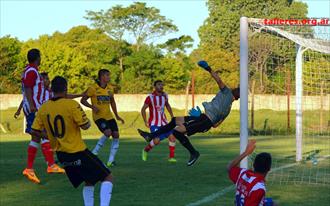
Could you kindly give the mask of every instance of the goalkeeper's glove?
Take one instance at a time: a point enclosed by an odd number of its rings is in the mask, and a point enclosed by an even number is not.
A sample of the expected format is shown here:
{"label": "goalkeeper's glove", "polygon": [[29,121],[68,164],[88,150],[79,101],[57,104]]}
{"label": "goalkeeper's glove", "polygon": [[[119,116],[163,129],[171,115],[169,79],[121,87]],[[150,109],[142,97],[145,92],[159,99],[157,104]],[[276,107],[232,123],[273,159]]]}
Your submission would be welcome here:
{"label": "goalkeeper's glove", "polygon": [[198,105],[195,110],[195,108],[193,108],[190,110],[189,111],[189,116],[198,117],[200,116],[202,112],[201,111]]}
{"label": "goalkeeper's glove", "polygon": [[211,68],[206,61],[202,60],[198,62],[198,66],[199,66],[209,72],[211,72]]}

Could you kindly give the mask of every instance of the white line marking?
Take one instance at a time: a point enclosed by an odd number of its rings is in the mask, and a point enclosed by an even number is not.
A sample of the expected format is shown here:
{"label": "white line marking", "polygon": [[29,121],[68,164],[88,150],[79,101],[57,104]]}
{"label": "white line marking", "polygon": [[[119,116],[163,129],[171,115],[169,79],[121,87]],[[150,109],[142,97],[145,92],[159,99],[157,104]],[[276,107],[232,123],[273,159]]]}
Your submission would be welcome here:
{"label": "white line marking", "polygon": [[[217,192],[213,193],[212,194],[205,197],[195,202],[187,204],[186,206],[198,206],[212,201],[220,197],[225,195],[227,193],[235,189],[235,186],[233,185],[231,185]],[[299,163],[291,163],[293,164],[289,164],[278,167],[271,170],[270,173],[275,172],[279,170],[288,168],[293,167],[299,165]],[[327,156],[320,158],[317,160],[321,161],[329,157],[330,157],[330,155],[327,155]]]}

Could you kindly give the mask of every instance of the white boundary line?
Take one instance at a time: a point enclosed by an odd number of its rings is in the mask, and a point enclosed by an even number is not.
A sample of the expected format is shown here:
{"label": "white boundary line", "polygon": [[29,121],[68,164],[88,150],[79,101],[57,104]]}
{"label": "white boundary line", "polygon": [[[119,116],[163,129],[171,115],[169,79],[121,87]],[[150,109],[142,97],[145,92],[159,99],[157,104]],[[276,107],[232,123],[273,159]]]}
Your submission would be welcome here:
{"label": "white boundary line", "polygon": [[[220,197],[225,195],[227,193],[235,189],[235,186],[233,185],[226,187],[223,189],[217,192],[213,193],[212,194],[205,197],[195,202],[187,204],[186,206],[198,206],[212,201]],[[300,164],[301,163],[291,163],[293,164],[289,164],[285,165],[272,169],[270,173],[283,169],[284,169],[296,166]],[[324,157],[319,159],[319,161],[321,161],[329,157],[330,157],[330,155],[328,155]]]}

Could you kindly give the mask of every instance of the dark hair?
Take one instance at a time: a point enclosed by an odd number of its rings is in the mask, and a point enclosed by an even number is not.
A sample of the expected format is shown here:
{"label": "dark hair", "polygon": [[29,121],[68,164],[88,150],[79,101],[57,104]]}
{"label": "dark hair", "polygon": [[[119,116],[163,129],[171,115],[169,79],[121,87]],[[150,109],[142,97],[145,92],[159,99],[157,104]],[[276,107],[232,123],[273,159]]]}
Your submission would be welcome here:
{"label": "dark hair", "polygon": [[39,74],[43,77],[48,76],[48,73],[47,72],[43,72]]}
{"label": "dark hair", "polygon": [[106,69],[100,69],[98,72],[98,80],[100,80],[101,76],[102,76],[107,73],[110,73],[110,71]]}
{"label": "dark hair", "polygon": [[235,100],[238,100],[240,97],[240,87],[236,87],[238,88],[232,89],[232,95],[234,96]]}
{"label": "dark hair", "polygon": [[28,51],[27,56],[28,62],[31,63],[35,62],[39,57],[40,59],[40,51],[37,49],[32,49]]}
{"label": "dark hair", "polygon": [[270,171],[272,162],[272,158],[270,153],[262,152],[264,153],[259,153],[256,157],[254,161],[253,168],[254,166],[254,171],[259,173],[263,173],[263,174],[269,171]]}
{"label": "dark hair", "polygon": [[154,80],[153,86],[156,86],[158,82],[159,83],[162,83],[164,81],[160,80],[156,80],[155,82]]}
{"label": "dark hair", "polygon": [[67,91],[67,83],[66,79],[60,76],[56,76],[51,82],[51,90],[55,93],[60,93],[66,91]]}

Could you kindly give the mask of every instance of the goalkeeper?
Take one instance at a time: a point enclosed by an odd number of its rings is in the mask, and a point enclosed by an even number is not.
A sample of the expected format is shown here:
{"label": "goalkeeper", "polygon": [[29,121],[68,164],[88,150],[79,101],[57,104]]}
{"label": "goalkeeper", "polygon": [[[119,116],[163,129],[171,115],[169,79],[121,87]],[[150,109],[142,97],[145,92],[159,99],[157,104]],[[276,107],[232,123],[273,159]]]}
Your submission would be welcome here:
{"label": "goalkeeper", "polygon": [[209,72],[212,77],[218,85],[220,90],[212,100],[211,102],[202,102],[206,113],[202,113],[199,107],[193,108],[189,111],[189,116],[181,117],[173,117],[167,125],[160,127],[157,131],[150,133],[138,129],[139,134],[148,142],[157,137],[161,135],[169,132],[173,129],[173,134],[180,142],[190,153],[190,158],[186,165],[190,166],[193,165],[196,161],[200,155],[198,151],[194,148],[187,137],[197,133],[203,133],[208,131],[212,127],[217,127],[223,122],[230,112],[233,100],[238,100],[240,96],[240,89],[236,88],[231,90],[225,85],[217,73],[213,71],[206,61],[199,61],[197,64],[208,72]]}

